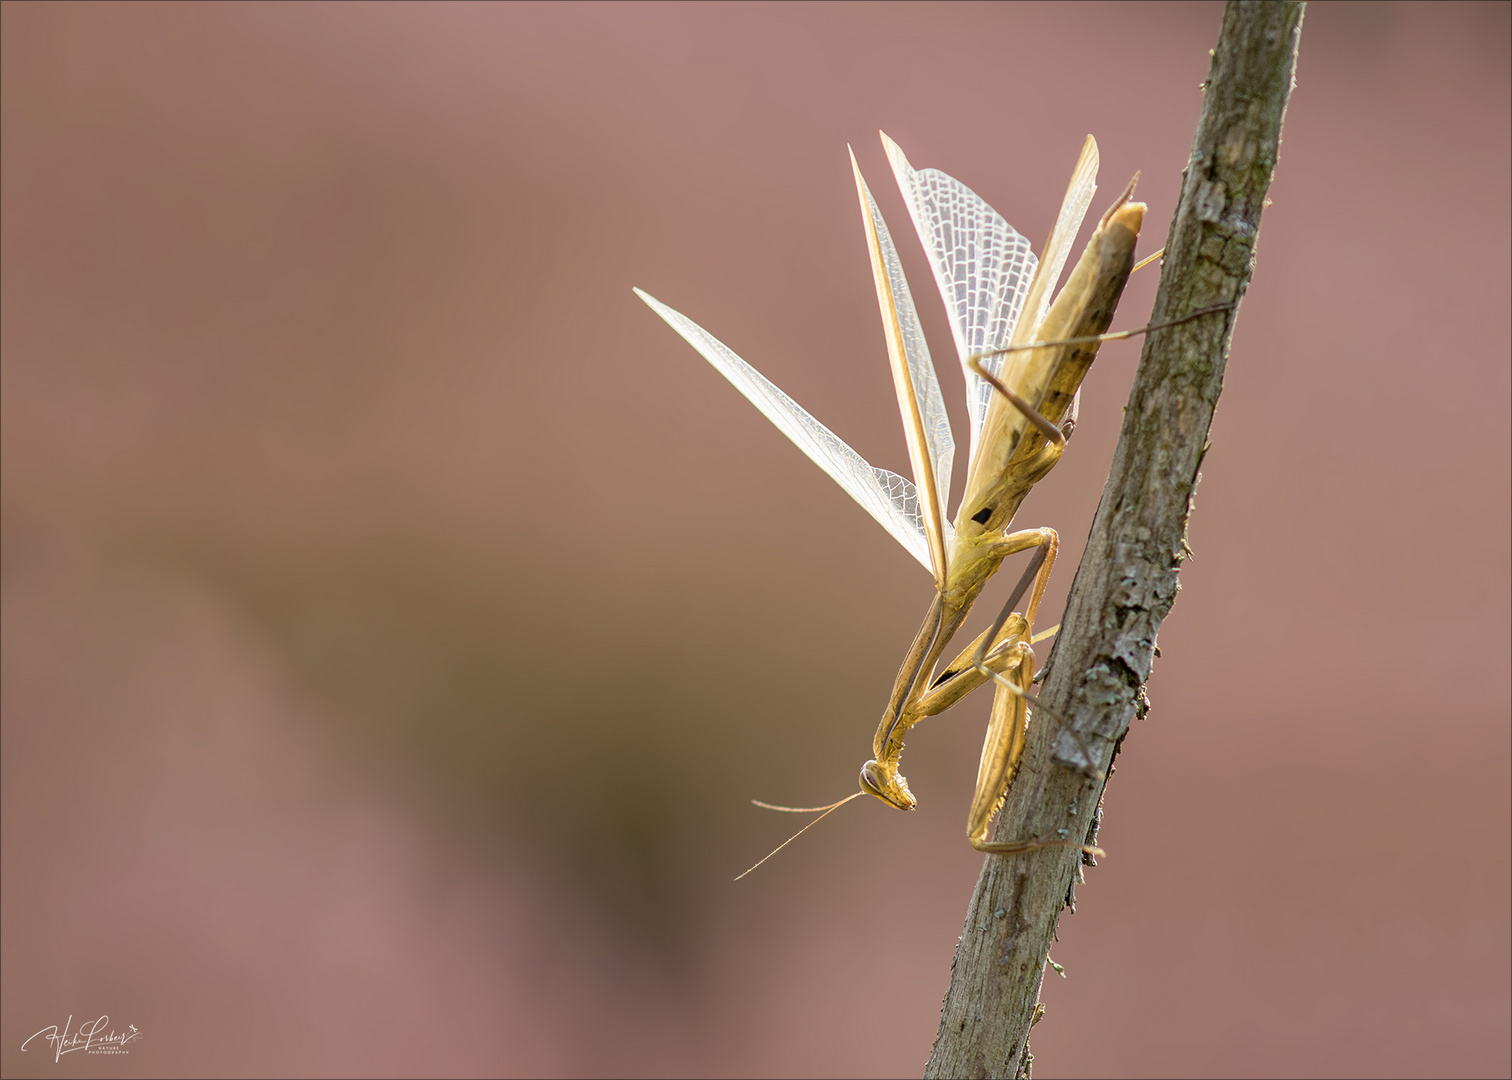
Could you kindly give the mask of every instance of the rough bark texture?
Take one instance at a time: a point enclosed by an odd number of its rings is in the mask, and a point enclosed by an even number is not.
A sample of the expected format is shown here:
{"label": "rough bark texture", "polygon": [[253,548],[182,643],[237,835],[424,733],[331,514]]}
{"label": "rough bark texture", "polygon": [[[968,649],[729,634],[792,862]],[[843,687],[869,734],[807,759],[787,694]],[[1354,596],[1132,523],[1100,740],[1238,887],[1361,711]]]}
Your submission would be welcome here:
{"label": "rough bark texture", "polygon": [[[1148,709],[1143,687],[1149,675],[1158,627],[1175,600],[1193,494],[1223,376],[1237,307],[1147,335],[1110,473],[1070,597],[1041,697],[1047,706],[1032,725],[1029,747],[998,822],[995,839],[1095,839],[1105,781],[1088,776],[1078,741],[1064,726],[1073,725],[1100,768],[1108,770],[1131,721]],[[1227,5],[1207,84],[1206,97],[1170,234],[1152,324],[1242,298],[1252,273],[1258,226],[1275,165],[1302,21],[1302,3],[1236,0]],[[1037,997],[1061,909],[1072,904],[1084,856],[1063,847],[1010,858],[988,856],[968,912],[926,1077],[1016,1077],[1029,1075],[1028,1032],[1043,1012]],[[1099,1018],[1087,1015],[1075,1021],[1094,1028]]]}

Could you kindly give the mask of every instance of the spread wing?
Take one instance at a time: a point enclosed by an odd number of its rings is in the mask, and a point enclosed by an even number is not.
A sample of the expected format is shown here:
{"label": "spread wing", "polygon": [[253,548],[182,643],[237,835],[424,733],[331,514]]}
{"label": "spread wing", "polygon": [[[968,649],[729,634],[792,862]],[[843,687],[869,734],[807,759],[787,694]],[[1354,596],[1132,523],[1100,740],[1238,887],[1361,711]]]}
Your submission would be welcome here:
{"label": "spread wing", "polygon": [[1035,340],[1034,334],[1050,305],[1053,293],[1096,190],[1096,176],[1099,164],[1098,150],[1094,137],[1087,135],[1067,189],[1055,224],[1043,250],[1039,267],[1030,286],[1025,306],[1033,317],[1020,327],[1012,342],[1019,345]]}
{"label": "spread wing", "polygon": [[851,157],[895,386],[937,588],[943,590],[946,582],[947,527],[944,508],[948,497],[954,445],[943,397],[901,263],[885,223],[861,175],[852,152]]}
{"label": "spread wing", "polygon": [[[971,356],[1006,346],[1011,339],[1038,263],[1027,240],[967,186],[938,169],[914,170],[899,146],[883,133],[881,138],[905,202],[932,267],[935,279],[951,321],[952,333],[966,379],[972,455],[973,459],[992,392],[990,385],[964,366]],[[986,359],[982,365],[996,375],[1003,363],[1003,356]]]}
{"label": "spread wing", "polygon": [[634,292],[680,334],[813,461],[833,479],[927,569],[933,571],[931,549],[915,485],[900,475],[872,466],[785,393],[696,323],[637,288]]}

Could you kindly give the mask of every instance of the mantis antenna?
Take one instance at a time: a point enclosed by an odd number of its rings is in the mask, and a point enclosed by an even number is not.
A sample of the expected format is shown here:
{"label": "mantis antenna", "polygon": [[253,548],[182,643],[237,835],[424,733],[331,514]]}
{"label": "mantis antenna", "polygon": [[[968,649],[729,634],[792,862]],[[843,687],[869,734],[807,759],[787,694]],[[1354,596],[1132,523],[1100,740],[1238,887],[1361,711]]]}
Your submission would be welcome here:
{"label": "mantis antenna", "polygon": [[796,808],[777,806],[752,799],[753,804],[759,807],[782,812],[801,813],[823,811],[820,815],[753,865],[739,875],[734,880],[740,880],[756,869],[836,809],[866,792],[858,791],[828,806],[808,808]]}

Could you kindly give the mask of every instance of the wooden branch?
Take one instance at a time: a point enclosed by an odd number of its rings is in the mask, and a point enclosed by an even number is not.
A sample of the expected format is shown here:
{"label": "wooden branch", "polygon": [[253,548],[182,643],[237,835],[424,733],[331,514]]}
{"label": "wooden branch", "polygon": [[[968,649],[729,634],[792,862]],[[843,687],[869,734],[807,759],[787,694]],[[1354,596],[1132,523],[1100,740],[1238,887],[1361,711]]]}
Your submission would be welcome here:
{"label": "wooden branch", "polygon": [[[1223,377],[1237,309],[1252,274],[1257,230],[1274,167],[1296,59],[1304,4],[1271,0],[1230,0],[1212,58],[1205,99],[1166,252],[1152,324],[1225,303],[1237,306],[1147,335],[1110,472],[1051,659],[1025,757],[999,818],[996,839],[1095,839],[1106,780],[1090,776],[1081,747],[1085,745],[1107,773],[1133,718],[1149,708],[1144,694],[1159,625],[1174,603],[1194,491]],[[1084,856],[1073,849],[1053,848],[1015,857],[988,856],[970,905],[925,1077],[1028,1077],[1028,1031],[1044,1012],[1037,997],[1062,907],[1072,906]],[[1080,1017],[1076,1022],[1095,1027],[1097,1017]]]}

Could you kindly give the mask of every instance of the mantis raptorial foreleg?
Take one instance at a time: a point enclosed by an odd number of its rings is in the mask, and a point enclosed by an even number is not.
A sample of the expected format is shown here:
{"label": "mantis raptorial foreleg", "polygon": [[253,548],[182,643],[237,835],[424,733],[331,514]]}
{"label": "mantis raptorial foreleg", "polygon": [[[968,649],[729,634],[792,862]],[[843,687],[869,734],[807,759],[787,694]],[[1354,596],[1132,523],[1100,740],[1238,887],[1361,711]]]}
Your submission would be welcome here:
{"label": "mantis raptorial foreleg", "polygon": [[1095,846],[1068,840],[987,841],[986,836],[991,819],[1003,802],[1020,764],[1028,733],[1030,689],[1034,673],[1034,654],[1026,641],[1015,645],[1013,661],[1002,672],[992,674],[1000,688],[995,697],[980,762],[978,781],[968,819],[968,839],[976,849],[985,853],[1007,855],[1024,853],[1048,847],[1072,847],[1094,856],[1104,855],[1103,851]]}
{"label": "mantis raptorial foreleg", "polygon": [[1034,839],[1025,841],[995,842],[986,839],[990,821],[1003,802],[1019,767],[1028,734],[1030,690],[1034,677],[1035,658],[1029,643],[1023,639],[1014,644],[1007,662],[989,666],[981,656],[972,670],[992,678],[998,685],[980,759],[978,780],[968,819],[968,840],[978,851],[1003,855],[1019,854],[1049,847],[1073,847],[1093,856],[1103,855],[1101,849],[1075,841]]}
{"label": "mantis raptorial foreleg", "polygon": [[[874,758],[862,766],[863,789],[902,809],[910,809],[916,803],[897,767],[908,730],[921,719],[939,710],[994,673],[985,659],[986,650],[1003,628],[1007,612],[978,643],[977,654],[969,667],[972,679],[957,685],[922,682],[934,668],[945,643],[968,613],[974,594],[963,600],[947,601],[944,594],[937,593],[896,681],[892,697],[874,738]],[[1026,606],[1025,635],[1047,585],[1048,566],[1059,543],[1056,533],[1050,529],[1024,530],[978,546],[973,557],[994,567],[1010,554],[1032,548],[1037,552],[1009,599],[1010,611],[1029,590],[1031,602]],[[963,667],[956,681],[965,676],[968,669]],[[930,703],[927,710],[920,706],[926,699]]]}
{"label": "mantis raptorial foreleg", "polygon": [[[1038,705],[1038,700],[1003,675],[1018,663],[1017,646],[1021,643],[1030,645],[1056,634],[1060,629],[1058,625],[1038,635],[1031,636],[1029,619],[1014,609],[1033,579],[1040,588],[1048,578],[1059,541],[1052,529],[1037,530],[1050,534],[1050,542],[1037,552],[995,622],[957,656],[932,685],[930,693],[921,698],[914,711],[918,720],[944,711],[989,679],[995,680],[999,689]],[[1091,753],[1075,730],[1071,732],[1089,762],[1093,760]]]}
{"label": "mantis raptorial foreleg", "polygon": [[[986,649],[982,649],[990,631],[985,631],[947,666],[917,703],[914,710],[920,718],[936,715],[945,711],[984,683],[991,675],[983,672],[1001,672],[1009,662],[1013,646],[1019,641],[1028,639],[1027,624],[1019,614],[1003,625]],[[983,655],[981,666],[974,663],[979,650]]]}
{"label": "mantis raptorial foreleg", "polygon": [[[1030,640],[1034,618],[1045,591],[1058,547],[1058,536],[1053,529],[1042,528],[1012,533],[990,547],[991,557],[1000,558],[1031,548],[1039,549],[1018,582],[998,620],[951,661],[912,710],[918,719],[940,713],[969,693],[1008,664],[1014,642]],[[1022,615],[1014,611],[1027,590],[1031,598]]]}
{"label": "mantis raptorial foreleg", "polygon": [[936,680],[930,691],[919,700],[913,711],[917,719],[933,716],[945,711],[979,687],[995,674],[1002,672],[1013,662],[1014,648],[1019,641],[1028,641],[1027,625],[1020,614],[1001,628],[980,664],[974,663],[976,655],[986,636],[987,632],[958,656]]}
{"label": "mantis raptorial foreleg", "polygon": [[[978,640],[968,669],[977,684],[990,678],[998,684],[979,765],[979,776],[968,820],[968,839],[977,850],[997,854],[1019,854],[1047,847],[1077,847],[1089,854],[1102,855],[1101,849],[1071,841],[1045,841],[991,842],[986,840],[987,829],[1017,771],[1026,744],[1035,660],[1028,638],[1029,619],[1012,610],[1032,579],[1036,579],[1037,591],[1041,591],[1056,549],[1053,530],[1045,530],[1053,540],[1037,551],[1010,600],[991,627]],[[1021,638],[1007,647],[995,644],[1004,628],[1016,629],[1021,625]],[[1037,601],[1031,598],[1031,609]]]}
{"label": "mantis raptorial foreleg", "polygon": [[[1001,854],[1029,851],[1045,845],[1035,841],[1022,844],[989,843],[986,838],[991,819],[1002,802],[1018,766],[1027,741],[1028,721],[1027,702],[1021,697],[1001,693],[995,696],[980,761],[978,779],[968,819],[968,839],[977,850]],[[1013,665],[995,678],[1012,683],[1027,692],[1033,678],[1034,656],[1027,642],[1019,642],[1014,648]]]}

